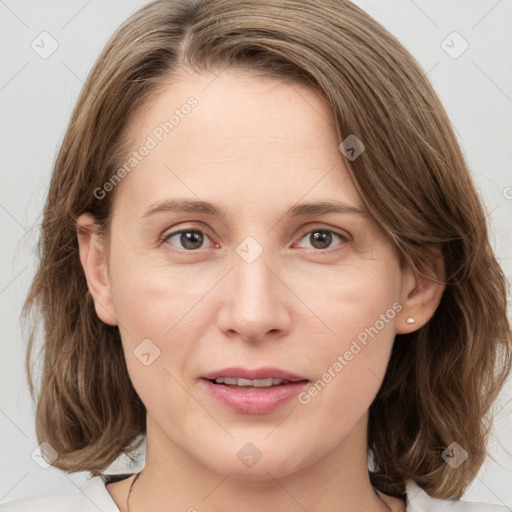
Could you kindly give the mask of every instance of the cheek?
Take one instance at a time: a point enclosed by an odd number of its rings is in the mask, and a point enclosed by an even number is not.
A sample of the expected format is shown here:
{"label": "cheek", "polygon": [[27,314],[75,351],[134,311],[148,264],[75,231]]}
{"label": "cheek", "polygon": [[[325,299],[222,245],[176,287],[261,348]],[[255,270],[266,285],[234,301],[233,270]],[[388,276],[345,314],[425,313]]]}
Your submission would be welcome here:
{"label": "cheek", "polygon": [[190,320],[194,316],[190,314],[201,295],[201,287],[179,274],[159,271],[140,256],[132,260],[120,261],[111,279],[114,302],[119,323],[127,368],[134,387],[150,414],[160,411],[173,415],[177,411],[185,416],[194,410],[194,403],[182,387],[185,382],[184,374],[193,373],[193,369],[189,368],[189,362],[196,346],[193,341],[202,339],[201,325]]}
{"label": "cheek", "polygon": [[385,336],[389,336],[389,331],[393,330],[395,315],[402,308],[398,303],[400,296],[400,270],[397,262],[390,255],[383,253],[378,259],[360,258],[350,258],[335,266],[304,266],[294,269],[295,276],[289,275],[290,282],[294,282],[294,291],[309,308],[309,314],[316,317],[323,323],[329,342],[342,345],[359,336],[363,338],[368,329],[375,333],[375,328]]}
{"label": "cheek", "polygon": [[321,421],[338,422],[343,418],[350,423],[356,421],[372,402],[381,384],[390,356],[395,334],[395,320],[402,307],[399,301],[400,270],[394,259],[382,260],[361,261],[335,270],[317,280],[317,291],[308,290],[308,304],[328,328],[328,335],[316,338],[313,362],[316,380],[299,398],[299,402],[322,415],[321,411],[326,411],[327,417]]}
{"label": "cheek", "polygon": [[207,294],[215,282],[215,277],[206,272],[192,270],[186,265],[171,264],[163,255],[156,253],[154,249],[138,251],[128,248],[121,255],[119,250],[112,260],[116,262],[112,267],[111,277],[113,301],[120,324],[131,327],[138,334],[149,337],[150,333],[157,339],[163,339],[188,313],[202,296]]}
{"label": "cheek", "polygon": [[184,273],[170,267],[165,267],[143,254],[133,254],[117,259],[111,273],[112,294],[123,344],[127,366],[135,386],[142,398],[151,396],[151,390],[170,385],[170,376],[165,370],[174,374],[177,369],[181,372],[194,347],[193,340],[201,339],[201,325],[193,321],[195,306],[201,296],[206,293],[207,279],[194,279],[190,273]]}

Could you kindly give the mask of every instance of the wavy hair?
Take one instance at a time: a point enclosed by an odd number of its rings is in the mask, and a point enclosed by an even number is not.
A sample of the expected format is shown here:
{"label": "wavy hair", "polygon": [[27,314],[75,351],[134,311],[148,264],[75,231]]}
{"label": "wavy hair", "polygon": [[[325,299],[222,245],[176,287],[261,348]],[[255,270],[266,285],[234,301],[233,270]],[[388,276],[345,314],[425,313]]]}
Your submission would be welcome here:
{"label": "wavy hair", "polygon": [[[78,256],[77,219],[83,212],[91,212],[107,234],[116,190],[99,199],[93,192],[110,179],[126,155],[128,125],[137,113],[163,85],[183,70],[220,72],[227,68],[309,85],[328,101],[334,114],[340,143],[352,133],[365,143],[366,151],[346,165],[364,204],[385,232],[393,238],[402,263],[420,271],[425,267],[425,249],[434,244],[441,247],[446,269],[446,288],[437,311],[425,326],[410,334],[396,336],[385,379],[369,411],[368,449],[375,463],[369,474],[373,485],[388,494],[404,498],[406,479],[413,479],[433,497],[459,499],[476,475],[486,456],[486,443],[492,422],[490,409],[511,368],[511,337],[506,311],[506,281],[490,246],[485,215],[448,116],[420,66],[395,37],[356,5],[344,0],[157,0],[140,9],[115,32],[92,68],[75,107],[54,165],[41,227],[40,262],[24,306],[24,317],[31,320],[26,362],[30,390],[36,403],[36,429],[39,442],[47,441],[59,455],[52,465],[68,472],[85,471],[99,475],[121,454],[130,454],[145,433],[145,408],[133,387],[126,367],[118,328],[104,324],[97,317]],[[469,453],[469,458],[455,470],[440,455],[455,440]],[[41,374],[36,383],[33,356],[40,331]]]}

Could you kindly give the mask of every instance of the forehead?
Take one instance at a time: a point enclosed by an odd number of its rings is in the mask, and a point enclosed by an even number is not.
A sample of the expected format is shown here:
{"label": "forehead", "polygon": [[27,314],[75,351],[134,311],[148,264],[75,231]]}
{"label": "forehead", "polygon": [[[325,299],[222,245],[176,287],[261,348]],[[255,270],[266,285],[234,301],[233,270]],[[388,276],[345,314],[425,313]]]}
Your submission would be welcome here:
{"label": "forehead", "polygon": [[260,191],[270,200],[278,200],[285,194],[297,200],[308,193],[312,199],[333,190],[342,193],[341,200],[360,202],[350,179],[338,147],[339,143],[332,111],[325,99],[306,85],[232,71],[219,73],[182,73],[157,90],[133,119],[129,128],[129,143],[130,153],[149,147],[121,185],[128,188],[133,200],[137,197],[144,202],[162,199],[173,189],[193,194],[202,198],[211,194],[231,194],[246,195],[250,189],[252,200],[261,200]]}
{"label": "forehead", "polygon": [[289,82],[274,78],[251,75],[245,72],[239,74],[233,69],[219,74],[182,72],[157,88],[127,129],[133,142],[143,142],[144,136],[152,133],[159,143],[163,139],[171,144],[173,140],[188,138],[201,140],[202,144],[215,143],[227,138],[232,146],[248,151],[250,148],[243,144],[244,139],[251,138],[274,140],[291,147],[317,146],[320,138],[328,138],[335,143],[337,138],[332,110],[326,100],[311,88],[303,84]]}

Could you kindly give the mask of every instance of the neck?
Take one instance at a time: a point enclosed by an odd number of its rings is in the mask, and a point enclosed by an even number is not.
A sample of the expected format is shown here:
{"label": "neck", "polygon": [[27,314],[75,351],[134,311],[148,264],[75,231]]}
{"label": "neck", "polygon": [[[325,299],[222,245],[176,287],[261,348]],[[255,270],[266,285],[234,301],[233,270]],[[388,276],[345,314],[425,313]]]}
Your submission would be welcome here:
{"label": "neck", "polygon": [[[373,511],[386,512],[403,510],[404,504],[400,500],[376,493],[370,483],[367,465],[366,429],[356,426],[344,440],[319,459],[315,453],[315,460],[308,465],[301,464],[301,469],[293,471],[262,465],[263,457],[252,469],[260,465],[259,471],[240,476],[235,465],[232,471],[219,472],[198,462],[197,457],[193,457],[179,448],[148,418],[145,468],[132,489],[129,505],[130,512],[160,511],[217,512],[238,512],[242,502],[244,512],[259,512],[267,509],[270,503],[274,512],[284,512],[310,510],[321,510],[325,512]],[[301,458],[300,452],[296,457]]]}

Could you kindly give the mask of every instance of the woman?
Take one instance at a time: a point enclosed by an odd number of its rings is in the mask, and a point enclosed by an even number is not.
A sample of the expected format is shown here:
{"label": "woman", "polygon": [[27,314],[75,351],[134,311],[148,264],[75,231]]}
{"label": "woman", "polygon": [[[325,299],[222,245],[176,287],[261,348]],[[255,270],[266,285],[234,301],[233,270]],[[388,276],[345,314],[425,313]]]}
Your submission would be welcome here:
{"label": "woman", "polygon": [[[429,511],[502,511],[507,507],[459,501],[485,460],[489,410],[511,368],[511,347],[504,277],[489,245],[485,216],[447,116],[420,67],[396,39],[355,5],[342,0],[269,0],[264,2],[159,0],[140,10],[117,31],[94,66],[74,111],[53,172],[42,228],[42,259],[26,304],[26,311],[39,310],[45,323],[44,368],[37,404],[37,433],[53,466],[69,472],[88,471],[93,477],[83,490],[37,496],[1,506],[1,510],[68,510],[71,506],[108,511],[223,510]],[[130,454],[143,437],[147,440],[143,472],[115,478],[103,472],[121,453]]]}

